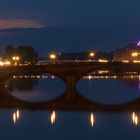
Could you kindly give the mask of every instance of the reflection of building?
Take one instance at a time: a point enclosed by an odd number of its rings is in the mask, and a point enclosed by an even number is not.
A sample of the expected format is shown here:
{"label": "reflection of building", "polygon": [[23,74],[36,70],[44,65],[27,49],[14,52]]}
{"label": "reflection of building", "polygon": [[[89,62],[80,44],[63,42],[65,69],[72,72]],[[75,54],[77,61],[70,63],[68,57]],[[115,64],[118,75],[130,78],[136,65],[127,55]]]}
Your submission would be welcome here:
{"label": "reflection of building", "polygon": [[116,61],[129,60],[129,61],[136,60],[140,60],[140,47],[138,46],[136,45],[138,44],[130,44],[125,47],[120,49],[118,49],[112,52],[113,54],[113,60]]}

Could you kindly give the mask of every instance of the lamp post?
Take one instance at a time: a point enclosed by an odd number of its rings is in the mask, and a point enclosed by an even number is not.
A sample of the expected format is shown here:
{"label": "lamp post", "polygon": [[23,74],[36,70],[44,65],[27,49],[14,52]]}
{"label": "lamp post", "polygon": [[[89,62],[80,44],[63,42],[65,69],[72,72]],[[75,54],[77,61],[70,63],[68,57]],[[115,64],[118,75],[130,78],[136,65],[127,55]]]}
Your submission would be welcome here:
{"label": "lamp post", "polygon": [[20,59],[20,57],[18,56],[13,56],[12,59],[14,61],[14,65],[17,65]]}
{"label": "lamp post", "polygon": [[57,58],[57,57],[56,53],[50,53],[49,55],[49,59],[52,60],[56,60]]}
{"label": "lamp post", "polygon": [[91,61],[95,56],[95,52],[89,52],[89,61]]}
{"label": "lamp post", "polygon": [[132,52],[131,56],[134,57],[136,57],[140,54],[137,52]]}

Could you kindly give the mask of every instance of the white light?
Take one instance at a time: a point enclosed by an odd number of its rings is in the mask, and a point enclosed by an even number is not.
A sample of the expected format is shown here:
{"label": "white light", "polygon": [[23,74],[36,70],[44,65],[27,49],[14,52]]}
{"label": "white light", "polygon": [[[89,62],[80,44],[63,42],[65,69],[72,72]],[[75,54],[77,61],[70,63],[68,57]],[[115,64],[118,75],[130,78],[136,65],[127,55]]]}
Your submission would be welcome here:
{"label": "white light", "polygon": [[94,125],[94,120],[95,122],[94,116],[93,112],[92,114],[91,112],[90,119],[91,127],[95,126]]}
{"label": "white light", "polygon": [[50,117],[52,125],[54,124],[56,119],[56,114],[54,110],[51,114],[51,117]]}

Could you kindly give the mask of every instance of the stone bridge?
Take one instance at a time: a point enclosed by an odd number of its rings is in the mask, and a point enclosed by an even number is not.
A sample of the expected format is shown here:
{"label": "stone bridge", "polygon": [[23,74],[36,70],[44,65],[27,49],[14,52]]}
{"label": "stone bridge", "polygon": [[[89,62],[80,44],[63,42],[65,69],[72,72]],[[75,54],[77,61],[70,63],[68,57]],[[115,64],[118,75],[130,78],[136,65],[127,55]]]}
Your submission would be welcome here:
{"label": "stone bridge", "polygon": [[[1,94],[2,96],[10,101],[10,100],[19,105],[28,106],[28,108],[32,107],[33,109],[36,105],[36,108],[42,107],[43,108],[47,106],[48,108],[52,108],[54,107],[66,109],[67,108],[74,108],[74,106],[80,109],[81,105],[86,109],[96,109],[100,110],[103,109],[108,106],[93,102],[87,99],[78,93],[76,88],[76,84],[83,76],[88,74],[89,73],[97,70],[100,69],[116,68],[123,69],[140,72],[140,64],[131,63],[113,62],[104,63],[94,62],[79,62],[77,63],[60,63],[44,65],[23,66],[13,66],[1,67],[0,70],[0,77],[1,83],[0,81],[1,88],[4,91],[4,84],[6,80],[15,75],[26,75],[41,74],[45,74],[45,73],[54,75],[61,79],[66,85],[66,90],[64,94],[63,92],[63,95],[52,101],[50,101],[42,103],[29,103],[16,98],[6,92],[4,92],[2,92],[6,94]],[[133,103],[129,103],[127,104],[133,108],[133,104],[140,104],[138,99],[138,101],[137,101]],[[110,106],[111,107],[107,109],[109,110],[113,109],[115,110],[119,109],[118,107]],[[126,105],[121,108],[127,108],[127,106]]]}

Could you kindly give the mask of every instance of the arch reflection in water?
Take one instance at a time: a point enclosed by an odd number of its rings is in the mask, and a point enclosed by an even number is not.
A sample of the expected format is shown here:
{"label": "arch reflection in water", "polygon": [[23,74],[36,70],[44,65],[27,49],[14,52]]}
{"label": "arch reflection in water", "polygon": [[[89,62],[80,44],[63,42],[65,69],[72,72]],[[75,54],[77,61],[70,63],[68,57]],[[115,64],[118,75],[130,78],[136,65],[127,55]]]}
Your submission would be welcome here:
{"label": "arch reflection in water", "polygon": [[56,113],[57,112],[53,111],[50,116],[50,120],[52,125],[54,125],[54,124],[56,120]]}
{"label": "arch reflection in water", "polygon": [[17,123],[17,122],[20,118],[20,111],[17,109],[12,115],[13,120],[14,124]]}
{"label": "arch reflection in water", "polygon": [[34,102],[48,101],[59,96],[60,95],[64,93],[65,89],[65,85],[63,81],[62,81],[58,78],[54,76],[50,75],[35,75],[37,76],[31,75],[26,75],[24,76],[13,76],[13,79],[8,80],[6,83],[7,86],[5,87],[8,92],[15,97],[22,100]]}
{"label": "arch reflection in water", "polygon": [[139,75],[101,75],[87,75],[89,76],[84,76],[83,79],[79,80],[77,84],[77,88],[79,93],[91,100],[99,103],[110,104],[120,104],[124,103],[129,102],[136,99],[140,97],[139,90],[140,88],[138,87],[139,83]]}

